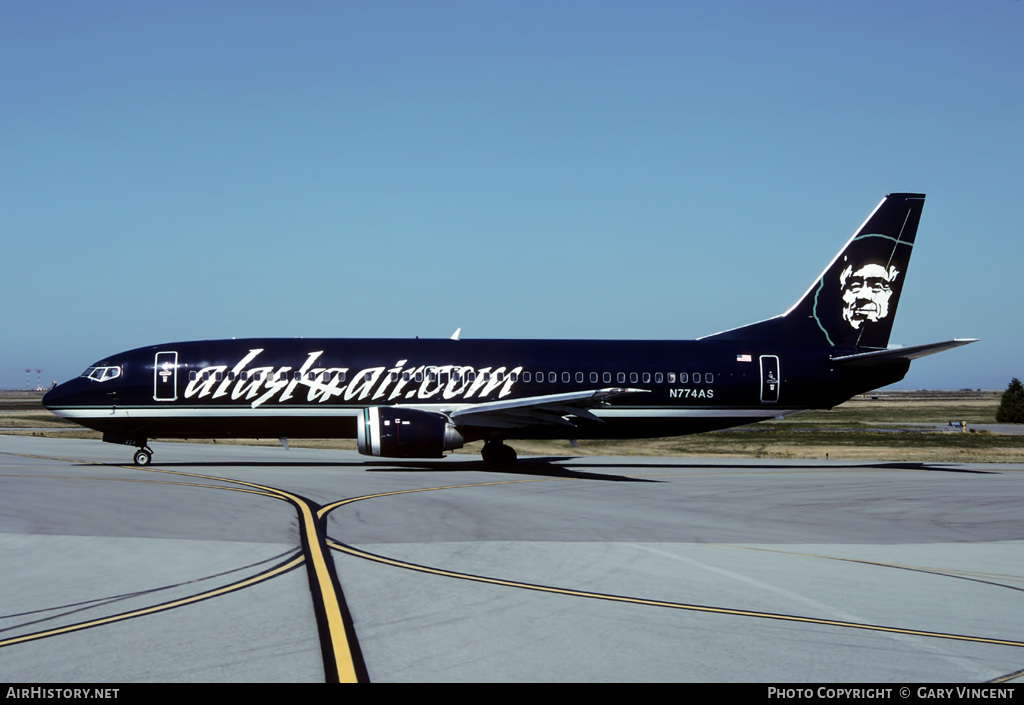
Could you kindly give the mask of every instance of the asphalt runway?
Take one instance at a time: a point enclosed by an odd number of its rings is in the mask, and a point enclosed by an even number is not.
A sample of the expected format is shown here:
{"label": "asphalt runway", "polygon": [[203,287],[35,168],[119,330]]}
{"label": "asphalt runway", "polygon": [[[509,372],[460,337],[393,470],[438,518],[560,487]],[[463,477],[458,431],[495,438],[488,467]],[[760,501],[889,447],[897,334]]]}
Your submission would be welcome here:
{"label": "asphalt runway", "polygon": [[474,455],[436,461],[373,461],[350,452],[154,442],[154,466],[132,467],[131,448],[88,441],[0,435],[0,673],[7,682],[477,681],[870,682],[1020,682],[1024,677],[1024,465],[678,459],[524,457],[514,471],[487,471]]}

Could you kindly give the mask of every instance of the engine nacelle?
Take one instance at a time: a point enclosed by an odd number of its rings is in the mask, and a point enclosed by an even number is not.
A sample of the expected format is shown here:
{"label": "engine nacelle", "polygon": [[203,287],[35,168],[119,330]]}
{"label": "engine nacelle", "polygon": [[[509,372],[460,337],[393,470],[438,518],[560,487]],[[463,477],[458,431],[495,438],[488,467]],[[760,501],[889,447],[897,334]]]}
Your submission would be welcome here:
{"label": "engine nacelle", "polygon": [[357,426],[357,446],[360,454],[383,457],[412,458],[443,457],[444,451],[460,448],[464,445],[463,437],[444,415],[399,407],[370,407],[363,410]]}

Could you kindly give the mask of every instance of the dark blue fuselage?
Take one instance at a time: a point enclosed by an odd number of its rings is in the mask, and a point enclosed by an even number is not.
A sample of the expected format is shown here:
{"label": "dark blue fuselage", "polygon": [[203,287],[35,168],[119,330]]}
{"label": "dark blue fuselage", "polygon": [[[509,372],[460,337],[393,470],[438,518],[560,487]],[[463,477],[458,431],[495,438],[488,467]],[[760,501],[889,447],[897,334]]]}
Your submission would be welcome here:
{"label": "dark blue fuselage", "polygon": [[170,437],[355,437],[357,413],[366,406],[406,406],[443,412],[468,405],[613,387],[640,390],[612,398],[594,412],[602,420],[580,419],[571,428],[538,423],[513,429],[481,429],[468,435],[480,438],[641,438],[695,433],[758,421],[805,408],[828,408],[854,395],[902,379],[908,363],[859,370],[831,365],[829,347],[789,347],[759,343],[700,341],[302,339],[249,339],[183,342],[136,349],[96,362],[95,368],[120,368],[119,376],[102,382],[83,376],[56,387],[43,398],[47,408],[96,430],[129,438]]}

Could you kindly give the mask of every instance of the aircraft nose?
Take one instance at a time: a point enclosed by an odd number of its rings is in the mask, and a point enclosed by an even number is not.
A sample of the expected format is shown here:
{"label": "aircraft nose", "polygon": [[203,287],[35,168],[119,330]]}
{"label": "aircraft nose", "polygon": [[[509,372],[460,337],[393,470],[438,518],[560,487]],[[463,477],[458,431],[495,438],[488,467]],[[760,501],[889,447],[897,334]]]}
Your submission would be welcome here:
{"label": "aircraft nose", "polygon": [[81,394],[81,379],[74,379],[56,386],[45,393],[42,399],[42,406],[51,411],[74,404],[74,399]]}
{"label": "aircraft nose", "polygon": [[42,405],[49,410],[56,406],[60,406],[62,400],[65,396],[65,392],[63,388],[67,385],[65,383],[56,386],[52,388],[43,395],[42,400]]}

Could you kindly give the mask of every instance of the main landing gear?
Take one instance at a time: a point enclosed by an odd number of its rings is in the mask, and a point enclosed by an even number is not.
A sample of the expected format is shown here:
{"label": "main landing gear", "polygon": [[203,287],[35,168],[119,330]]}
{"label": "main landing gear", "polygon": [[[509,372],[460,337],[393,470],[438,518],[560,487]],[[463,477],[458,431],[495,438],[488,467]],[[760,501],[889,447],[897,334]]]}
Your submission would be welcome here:
{"label": "main landing gear", "polygon": [[134,464],[140,466],[147,466],[151,463],[153,451],[147,446],[138,448],[133,457]]}
{"label": "main landing gear", "polygon": [[517,455],[514,449],[506,445],[500,441],[486,441],[481,452],[482,458],[485,464],[492,467],[503,466],[514,466],[517,461]]}

